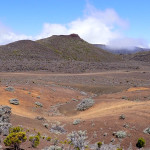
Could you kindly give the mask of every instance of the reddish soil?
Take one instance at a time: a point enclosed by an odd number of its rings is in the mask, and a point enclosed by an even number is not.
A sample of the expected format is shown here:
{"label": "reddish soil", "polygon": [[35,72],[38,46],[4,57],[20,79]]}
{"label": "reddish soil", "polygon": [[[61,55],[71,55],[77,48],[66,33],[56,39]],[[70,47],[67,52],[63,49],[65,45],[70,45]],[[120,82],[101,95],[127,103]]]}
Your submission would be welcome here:
{"label": "reddish soil", "polygon": [[[39,72],[21,73],[1,73],[0,76],[1,83],[0,88],[0,105],[7,105],[12,107],[12,112],[11,121],[14,126],[18,125],[22,125],[25,129],[29,129],[30,131],[28,135],[40,131],[42,135],[54,137],[58,136],[61,140],[65,140],[65,135],[56,135],[52,133],[42,125],[45,122],[49,123],[50,127],[52,122],[58,121],[65,125],[65,128],[68,133],[74,130],[87,130],[88,136],[92,143],[99,141],[103,141],[106,143],[110,143],[111,139],[115,138],[114,144],[120,143],[122,148],[123,146],[126,150],[131,141],[134,148],[139,137],[143,137],[147,141],[146,148],[150,148],[150,143],[148,143],[150,135],[142,133],[144,129],[150,126],[150,119],[149,121],[150,113],[150,74],[149,70],[140,70],[138,71],[108,71],[97,73],[71,74],[55,74]],[[96,93],[98,95],[92,99],[96,100],[93,107],[83,112],[79,112],[75,109],[77,104],[79,103],[81,99],[91,96]],[[115,132],[121,130],[126,131],[128,135],[125,139],[119,140],[112,135]],[[57,107],[62,114],[54,115],[51,110],[53,105],[54,106],[58,104],[63,104]],[[9,99],[14,98],[19,99],[21,105],[15,105],[9,104]],[[51,144],[42,139],[41,143],[37,149],[41,149]],[[15,92],[5,91],[6,85],[15,87]],[[24,143],[21,148],[28,149],[32,149],[29,142]],[[78,125],[73,125],[73,120],[79,118],[83,121]],[[42,103],[44,107],[36,107],[35,102],[38,101]],[[45,121],[34,119],[38,116],[45,117]],[[120,120],[119,117],[122,113],[126,116],[125,120]],[[79,92],[84,91],[89,95],[83,95]],[[93,137],[94,131],[97,133],[97,137]],[[123,127],[124,124],[128,124],[128,128]],[[80,100],[76,102],[71,99],[75,99]],[[108,136],[103,136],[105,132]],[[40,95],[40,99],[36,97]]]}

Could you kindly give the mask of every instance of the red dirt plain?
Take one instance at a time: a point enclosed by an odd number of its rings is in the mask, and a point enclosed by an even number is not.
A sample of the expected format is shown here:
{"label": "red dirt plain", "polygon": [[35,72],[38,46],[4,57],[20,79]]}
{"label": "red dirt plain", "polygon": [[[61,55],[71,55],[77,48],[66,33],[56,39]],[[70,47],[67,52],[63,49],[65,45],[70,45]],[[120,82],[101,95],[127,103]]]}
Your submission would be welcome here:
{"label": "red dirt plain", "polygon": [[[149,70],[138,70],[134,71],[124,70],[122,71],[109,71],[93,73],[75,74],[55,74],[44,72],[35,72],[13,73],[0,73],[0,105],[7,105],[12,107],[12,112],[11,121],[14,126],[21,125],[26,129],[30,130],[31,134],[40,131],[42,135],[45,135],[53,137],[57,136],[61,139],[64,139],[65,135],[56,135],[45,128],[42,124],[46,121],[51,127],[51,123],[58,121],[65,125],[65,128],[68,133],[74,130],[87,130],[88,136],[92,143],[99,141],[104,141],[107,145],[113,137],[115,140],[114,144],[120,143],[121,147],[127,149],[130,143],[132,143],[134,150],[138,138],[143,137],[147,141],[146,148],[150,148],[150,135],[142,133],[144,129],[150,126],[150,74]],[[84,98],[92,96],[94,94],[98,94],[93,98],[95,102],[94,106],[86,111],[80,112],[75,110],[77,104]],[[121,130],[126,131],[128,135],[126,138],[120,140],[111,135],[115,132]],[[9,99],[14,98],[19,99],[21,105],[15,105],[9,104]],[[51,144],[43,140],[37,149],[41,149]],[[5,90],[6,86],[13,86],[16,90],[13,92],[9,92]],[[32,149],[29,142],[24,143],[21,148],[28,149]],[[73,120],[79,118],[83,121],[77,125],[73,125]],[[51,106],[55,106],[59,104],[62,105],[57,107],[60,113],[53,111]],[[37,101],[43,104],[43,108],[36,107],[35,102]],[[45,121],[34,119],[38,116],[45,117]],[[123,120],[120,120],[119,117],[122,113],[127,117]],[[81,91],[87,92],[87,95],[81,95]],[[124,124],[128,124],[128,128],[123,127]],[[80,100],[75,102],[71,99],[75,99]],[[94,132],[96,132],[97,136],[93,137]],[[104,132],[109,135],[104,136]],[[40,95],[40,99],[36,97]]]}

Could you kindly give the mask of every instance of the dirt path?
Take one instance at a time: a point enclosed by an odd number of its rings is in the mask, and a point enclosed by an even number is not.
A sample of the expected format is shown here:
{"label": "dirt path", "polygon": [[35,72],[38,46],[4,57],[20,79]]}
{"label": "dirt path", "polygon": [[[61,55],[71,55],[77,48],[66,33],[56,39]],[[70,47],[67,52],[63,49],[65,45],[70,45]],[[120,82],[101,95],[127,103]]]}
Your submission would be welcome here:
{"label": "dirt path", "polygon": [[[20,75],[23,76],[89,76],[98,75],[113,74],[127,74],[134,73],[143,72],[141,71],[132,71],[128,72],[125,70],[123,70],[119,71],[121,70],[118,70],[114,71],[106,71],[102,72],[86,73],[75,74],[59,73],[53,73],[41,72],[43,73],[37,72],[16,72],[18,73],[14,72],[16,73],[9,72],[11,73],[6,72],[5,74],[5,72],[1,72],[0,75],[1,76],[17,76],[15,75],[20,76]],[[150,71],[148,71],[146,72],[150,72]]]}

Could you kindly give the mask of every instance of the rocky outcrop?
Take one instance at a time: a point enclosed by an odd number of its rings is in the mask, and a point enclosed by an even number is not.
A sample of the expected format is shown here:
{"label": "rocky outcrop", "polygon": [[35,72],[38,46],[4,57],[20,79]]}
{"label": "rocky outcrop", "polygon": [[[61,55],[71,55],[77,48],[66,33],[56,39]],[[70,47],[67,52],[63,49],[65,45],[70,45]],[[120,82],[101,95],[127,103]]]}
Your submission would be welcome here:
{"label": "rocky outcrop", "polygon": [[10,122],[11,108],[12,107],[6,106],[0,106],[0,134],[4,135],[2,136],[7,136],[9,133],[9,129],[12,125]]}

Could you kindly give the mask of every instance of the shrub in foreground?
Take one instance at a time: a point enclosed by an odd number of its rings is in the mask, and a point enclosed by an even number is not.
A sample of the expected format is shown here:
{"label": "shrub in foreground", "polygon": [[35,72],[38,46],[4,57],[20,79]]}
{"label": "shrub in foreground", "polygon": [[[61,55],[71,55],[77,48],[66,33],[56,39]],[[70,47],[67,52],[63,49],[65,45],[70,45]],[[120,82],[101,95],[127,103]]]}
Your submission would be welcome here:
{"label": "shrub in foreground", "polygon": [[139,148],[140,148],[144,147],[146,143],[144,139],[143,138],[139,138],[137,144],[135,145]]}
{"label": "shrub in foreground", "polygon": [[25,132],[21,132],[24,130],[20,127],[12,127],[14,128],[10,128],[9,133],[9,135],[4,139],[4,143],[6,147],[7,146],[13,147],[14,150],[19,150],[20,148],[21,143],[26,141],[27,140],[26,133]]}
{"label": "shrub in foreground", "polygon": [[40,142],[40,138],[37,134],[36,136],[30,136],[29,140],[32,144],[32,147],[36,148],[38,146]]}
{"label": "shrub in foreground", "polygon": [[102,142],[98,142],[97,145],[99,149],[102,145]]}

